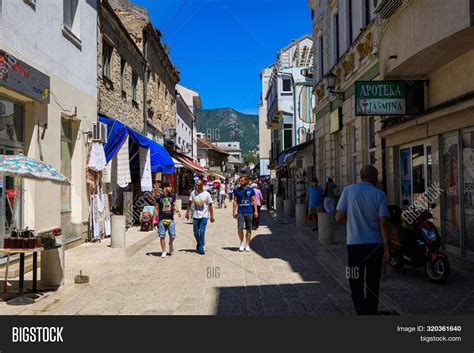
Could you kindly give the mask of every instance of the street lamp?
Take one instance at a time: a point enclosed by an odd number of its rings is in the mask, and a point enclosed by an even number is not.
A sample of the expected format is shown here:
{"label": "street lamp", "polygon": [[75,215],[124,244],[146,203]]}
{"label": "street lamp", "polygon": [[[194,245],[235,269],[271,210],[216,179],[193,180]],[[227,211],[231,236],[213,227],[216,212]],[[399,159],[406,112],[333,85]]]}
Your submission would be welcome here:
{"label": "street lamp", "polygon": [[337,77],[336,75],[331,72],[325,75],[325,76],[327,84],[327,88],[329,92],[330,93],[334,96],[341,100],[344,100],[344,92],[342,91],[336,91],[334,90]]}

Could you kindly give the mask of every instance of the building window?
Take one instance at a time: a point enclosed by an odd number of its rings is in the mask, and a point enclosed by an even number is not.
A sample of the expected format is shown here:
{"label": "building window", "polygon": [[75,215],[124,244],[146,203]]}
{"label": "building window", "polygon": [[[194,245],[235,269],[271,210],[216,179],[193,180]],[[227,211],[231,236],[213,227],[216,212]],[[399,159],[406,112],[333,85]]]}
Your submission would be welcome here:
{"label": "building window", "polygon": [[[24,141],[24,111],[23,106],[14,103],[7,99],[0,96],[0,139],[2,145],[8,144],[11,142],[16,143]],[[1,175],[0,178],[1,181]]]}
{"label": "building window", "polygon": [[364,27],[366,27],[370,22],[371,18],[370,4],[370,0],[364,0],[363,5],[364,3],[364,23]]}
{"label": "building window", "polygon": [[333,17],[333,47],[334,53],[333,51],[334,57],[334,62],[332,63],[336,64],[338,61],[340,54],[339,33],[339,17],[337,12]]}
{"label": "building window", "polygon": [[72,41],[75,45],[79,47],[81,46],[80,33],[80,22],[79,0],[63,0],[63,33],[66,38]]}
{"label": "building window", "polygon": [[138,77],[135,71],[132,71],[132,98],[133,102],[137,103],[137,89]]}
{"label": "building window", "polygon": [[102,58],[102,75],[110,80],[111,80],[111,68],[112,48],[109,44],[104,41],[103,43]]}
{"label": "building window", "polygon": [[285,93],[291,93],[291,80],[288,78],[283,78],[282,81],[282,92]]}
{"label": "building window", "polygon": [[293,136],[292,129],[290,128],[285,128],[284,131],[284,137],[283,135],[284,142],[283,140],[284,144],[283,149],[286,149],[292,147],[292,134]]}
{"label": "building window", "polygon": [[319,74],[321,79],[323,78],[324,74],[324,61],[323,56],[324,58],[323,51],[323,38],[324,37],[320,36],[318,38],[318,43],[319,61]]}
{"label": "building window", "polygon": [[120,73],[121,77],[120,86],[122,93],[125,93],[125,74],[126,62],[124,58],[121,58],[121,62]]}
{"label": "building window", "polygon": [[347,47],[350,47],[351,44],[353,39],[353,13],[352,0],[347,0],[346,7],[347,5],[347,16],[348,34],[347,32],[348,38],[348,43]]}

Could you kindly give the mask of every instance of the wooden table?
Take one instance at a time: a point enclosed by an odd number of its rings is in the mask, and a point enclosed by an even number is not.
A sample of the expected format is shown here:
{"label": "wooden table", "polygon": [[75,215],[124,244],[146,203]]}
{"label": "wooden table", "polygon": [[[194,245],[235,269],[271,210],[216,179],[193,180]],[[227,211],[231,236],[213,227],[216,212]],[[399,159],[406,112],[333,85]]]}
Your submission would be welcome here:
{"label": "wooden table", "polygon": [[[34,299],[29,298],[24,296],[24,281],[25,265],[24,267],[26,253],[33,253],[33,292],[37,292],[37,260],[38,252],[41,252],[45,249],[41,247],[39,248],[24,249],[4,248],[0,248],[0,253],[5,253],[9,255],[17,253],[21,254],[20,255],[20,266],[19,289],[19,296],[15,298],[8,300],[6,304],[15,305],[25,305],[35,303]],[[7,263],[7,269],[8,267],[8,261]]]}

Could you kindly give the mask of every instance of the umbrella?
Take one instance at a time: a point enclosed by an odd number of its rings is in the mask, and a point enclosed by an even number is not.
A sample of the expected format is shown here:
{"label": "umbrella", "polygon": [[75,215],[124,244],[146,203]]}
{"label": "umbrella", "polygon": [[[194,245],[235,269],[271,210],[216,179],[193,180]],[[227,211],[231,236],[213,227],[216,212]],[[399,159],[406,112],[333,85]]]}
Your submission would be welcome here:
{"label": "umbrella", "polygon": [[44,162],[29,158],[28,158],[22,154],[16,155],[0,155],[0,173],[1,173],[15,177],[20,177],[42,181],[50,181],[53,183],[58,184],[69,185],[70,183],[69,179],[63,175],[54,167]]}

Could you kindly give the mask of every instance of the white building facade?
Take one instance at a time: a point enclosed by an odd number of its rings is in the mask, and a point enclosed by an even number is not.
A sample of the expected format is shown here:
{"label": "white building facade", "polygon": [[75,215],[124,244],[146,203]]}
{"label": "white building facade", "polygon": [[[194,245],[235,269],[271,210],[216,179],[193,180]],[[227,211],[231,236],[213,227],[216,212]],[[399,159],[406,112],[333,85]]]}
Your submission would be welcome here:
{"label": "white building facade", "polygon": [[7,236],[12,227],[23,228],[27,226],[38,231],[60,226],[67,242],[80,241],[87,236],[88,204],[85,173],[87,154],[87,132],[92,130],[92,125],[97,119],[97,93],[96,89],[97,67],[97,0],[29,1],[3,0],[0,4],[0,130],[4,130],[5,134],[0,133],[0,154],[22,154],[52,165],[71,179],[71,186],[61,186],[29,180],[4,176],[0,179],[2,184],[0,240]]}
{"label": "white building facade", "polygon": [[[271,131],[270,136],[271,150],[270,157],[275,160],[280,152],[293,146],[306,142],[314,130],[314,121],[311,109],[311,79],[302,75],[302,70],[311,68],[313,60],[313,40],[308,34],[288,44],[278,52],[277,60],[273,65],[262,72],[262,89],[267,90],[262,97],[265,101],[261,106],[266,106],[267,126]],[[271,74],[267,77],[271,67]]]}
{"label": "white building facade", "polygon": [[192,158],[194,162],[198,162],[197,153],[197,126],[196,122],[198,109],[202,109],[202,105],[199,93],[181,85],[176,85],[176,89],[178,94],[177,103],[176,126],[176,145],[179,149],[179,152],[186,154],[188,157]]}

